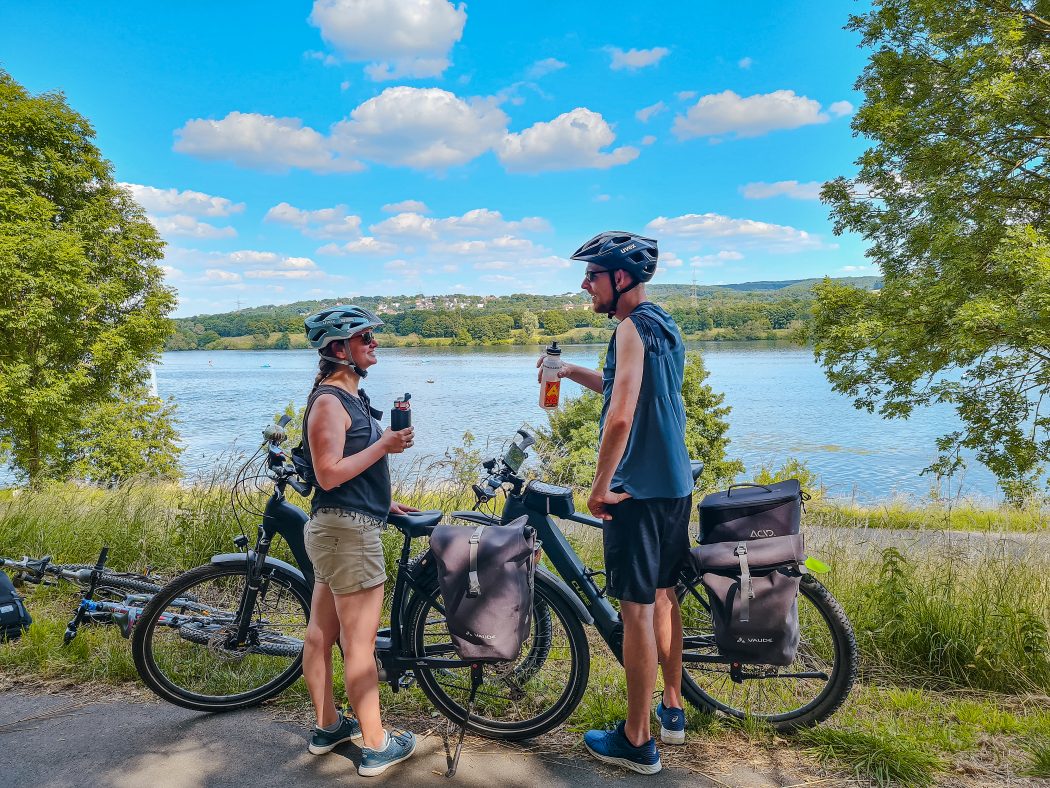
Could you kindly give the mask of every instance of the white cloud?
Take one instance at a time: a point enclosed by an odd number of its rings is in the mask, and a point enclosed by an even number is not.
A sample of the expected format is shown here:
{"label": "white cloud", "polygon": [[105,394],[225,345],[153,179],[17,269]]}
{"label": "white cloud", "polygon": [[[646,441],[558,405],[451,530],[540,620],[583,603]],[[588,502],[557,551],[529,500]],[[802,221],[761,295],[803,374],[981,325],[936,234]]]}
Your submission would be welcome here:
{"label": "white cloud", "polygon": [[184,278],[185,274],[182,270],[166,265],[160,266],[165,278],[168,280],[176,280]]}
{"label": "white cloud", "polygon": [[641,122],[646,123],[654,116],[666,110],[668,106],[662,101],[659,102],[636,111],[635,116]]}
{"label": "white cloud", "polygon": [[661,267],[666,268],[675,268],[682,267],[684,263],[674,252],[661,252],[659,255],[658,260]]}
{"label": "white cloud", "polygon": [[546,75],[562,69],[566,68],[567,64],[552,57],[537,61],[530,66],[526,73],[527,78],[532,79],[539,79]]}
{"label": "white cloud", "polygon": [[199,220],[193,216],[177,214],[170,216],[149,216],[150,220],[154,225],[158,232],[165,236],[173,236],[190,237],[202,239],[212,239],[236,237],[237,231],[232,227],[219,227]]}
{"label": "white cloud", "polygon": [[610,54],[611,58],[610,68],[614,70],[628,69],[633,70],[657,64],[662,59],[670,53],[669,49],[662,47],[657,47],[650,49],[632,49],[625,51],[616,47],[606,47],[606,51]]}
{"label": "white cloud", "polygon": [[823,182],[813,181],[800,183],[794,180],[771,182],[753,182],[740,187],[741,194],[747,199],[765,199],[780,196],[784,196],[800,200],[814,200],[819,199],[819,193]]}
{"label": "white cloud", "polygon": [[657,141],[657,137],[654,135],[645,135],[641,140],[641,145],[648,146],[653,144]]}
{"label": "white cloud", "polygon": [[333,255],[350,255],[363,254],[386,255],[395,253],[399,250],[397,245],[387,242],[378,240],[371,236],[365,236],[342,245],[334,244],[327,244],[316,251],[320,254]]}
{"label": "white cloud", "polygon": [[638,157],[638,149],[628,146],[623,146],[604,153],[600,151],[614,142],[615,134],[601,115],[586,108],[577,108],[548,122],[539,122],[519,133],[508,133],[497,150],[498,157],[509,172],[531,172],[591,168],[603,169],[630,162]]}
{"label": "white cloud", "polygon": [[507,117],[492,101],[478,100],[466,101],[447,91],[436,88],[421,89],[402,86],[385,89],[380,95],[361,104],[351,112],[350,119],[336,124],[332,127],[332,145],[349,156],[362,157],[387,164],[408,166],[417,169],[443,169],[470,161],[496,145],[505,134]]}
{"label": "white cloud", "polygon": [[705,95],[683,115],[676,116],[672,130],[680,140],[704,136],[711,136],[734,133],[737,138],[757,137],[775,130],[792,129],[808,125],[825,123],[831,118],[822,111],[820,102],[796,94],[790,90],[779,90],[769,93],[742,97],[729,89],[721,93]]}
{"label": "white cloud", "polygon": [[430,247],[431,251],[438,254],[469,255],[473,256],[486,255],[497,256],[512,255],[516,256],[537,254],[540,250],[531,240],[508,235],[495,238],[436,243]]}
{"label": "white cloud", "polygon": [[874,270],[873,266],[863,265],[849,265],[841,267],[840,271],[847,273],[853,273],[870,272]]}
{"label": "white cloud", "polygon": [[453,264],[448,264],[441,266],[441,270],[446,273],[454,273],[460,271],[460,266]]}
{"label": "white cloud", "polygon": [[348,80],[345,80],[340,83],[340,91],[346,91],[351,87],[352,83]]}
{"label": "white cloud", "polygon": [[689,90],[687,91],[680,91],[675,94],[677,98],[681,101],[688,101],[694,98],[698,95],[698,91]]}
{"label": "white cloud", "polygon": [[312,50],[304,52],[304,58],[311,60],[316,60],[322,62],[325,66],[332,67],[339,64],[339,60],[334,56],[320,51]]}
{"label": "white cloud", "polygon": [[346,205],[339,205],[329,208],[310,210],[298,209],[285,201],[270,208],[264,218],[265,222],[288,224],[297,228],[307,236],[321,238],[353,237],[360,235],[361,217],[349,214]]}
{"label": "white cloud", "polygon": [[848,101],[836,101],[829,106],[828,109],[835,117],[842,117],[851,114],[854,109],[853,105]]}
{"label": "white cloud", "polygon": [[786,253],[827,248],[819,237],[793,227],[745,219],[736,219],[713,213],[700,214],[688,214],[673,218],[659,217],[646,224],[646,230],[661,238],[667,236],[699,242],[715,240],[721,242],[731,241],[765,248],[773,252]]}
{"label": "white cloud", "polygon": [[382,205],[382,211],[389,213],[413,212],[422,214],[429,213],[429,209],[424,202],[416,200],[406,200],[399,202]]}
{"label": "white cloud", "polygon": [[238,273],[216,269],[209,269],[205,271],[205,280],[224,283],[241,281],[241,277]]}
{"label": "white cloud", "polygon": [[148,212],[156,214],[165,214],[176,213],[194,216],[223,217],[244,211],[245,203],[236,203],[226,198],[189,190],[180,191],[174,188],[162,189],[144,185],[129,183],[119,183],[118,185],[129,191],[137,203]]}
{"label": "white cloud", "polygon": [[209,160],[228,160],[240,166],[272,171],[286,171],[291,168],[307,169],[318,173],[353,172],[364,168],[360,162],[341,157],[332,151],[328,139],[316,130],[306,126],[297,118],[282,118],[254,113],[244,113],[233,111],[221,120],[193,119],[175,131],[174,151]]}
{"label": "white cloud", "polygon": [[732,250],[723,250],[713,254],[695,256],[690,259],[691,267],[699,268],[710,267],[719,267],[728,261],[735,261],[743,259],[744,255],[739,252]]}
{"label": "white cloud", "polygon": [[608,194],[598,194],[593,197],[593,202],[608,202],[612,197]]}
{"label": "white cloud", "polygon": [[753,60],[750,56],[745,56],[739,60],[737,64],[740,69],[747,70],[753,65]]}
{"label": "white cloud", "polygon": [[304,279],[318,276],[317,272],[312,270],[292,269],[260,269],[244,271],[244,277],[254,279]]}
{"label": "white cloud", "polygon": [[364,71],[376,82],[404,77],[415,78],[440,76],[449,66],[449,51],[462,35],[467,16],[465,3],[457,6],[443,0],[316,0],[308,21],[320,29],[322,37],[348,61],[371,63]]}
{"label": "white cloud", "polygon": [[461,215],[441,219],[426,217],[416,213],[407,212],[396,215],[371,226],[369,231],[378,236],[437,241],[452,238],[494,238],[514,235],[524,231],[531,232],[549,230],[547,221],[539,217],[526,217],[519,221],[506,221],[500,212],[479,207]]}
{"label": "white cloud", "polygon": [[516,282],[518,281],[516,277],[499,274],[489,274],[478,277],[482,281],[492,283],[503,283]]}

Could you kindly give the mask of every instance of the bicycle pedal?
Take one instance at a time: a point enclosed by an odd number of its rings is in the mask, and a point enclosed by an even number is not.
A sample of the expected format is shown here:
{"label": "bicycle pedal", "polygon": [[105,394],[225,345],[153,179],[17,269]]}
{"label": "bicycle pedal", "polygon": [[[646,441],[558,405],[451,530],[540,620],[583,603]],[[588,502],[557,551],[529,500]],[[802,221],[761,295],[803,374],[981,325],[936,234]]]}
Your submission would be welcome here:
{"label": "bicycle pedal", "polygon": [[401,676],[398,681],[398,685],[400,689],[409,689],[415,685],[416,681],[415,677],[411,673],[407,673]]}

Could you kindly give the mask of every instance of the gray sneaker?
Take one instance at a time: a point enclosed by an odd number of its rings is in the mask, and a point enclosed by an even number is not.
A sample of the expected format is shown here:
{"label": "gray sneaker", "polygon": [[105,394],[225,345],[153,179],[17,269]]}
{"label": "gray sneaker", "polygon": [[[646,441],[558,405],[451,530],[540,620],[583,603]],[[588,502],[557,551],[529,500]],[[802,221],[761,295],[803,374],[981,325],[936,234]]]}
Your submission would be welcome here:
{"label": "gray sneaker", "polygon": [[408,758],[413,754],[416,746],[416,740],[413,733],[405,731],[390,733],[385,749],[375,750],[362,746],[362,756],[358,774],[362,776],[376,776],[383,773],[387,768]]}
{"label": "gray sneaker", "polygon": [[326,754],[342,743],[351,740],[360,741],[362,737],[360,725],[356,719],[341,714],[341,720],[339,728],[332,733],[319,728],[314,728],[308,750],[314,755]]}

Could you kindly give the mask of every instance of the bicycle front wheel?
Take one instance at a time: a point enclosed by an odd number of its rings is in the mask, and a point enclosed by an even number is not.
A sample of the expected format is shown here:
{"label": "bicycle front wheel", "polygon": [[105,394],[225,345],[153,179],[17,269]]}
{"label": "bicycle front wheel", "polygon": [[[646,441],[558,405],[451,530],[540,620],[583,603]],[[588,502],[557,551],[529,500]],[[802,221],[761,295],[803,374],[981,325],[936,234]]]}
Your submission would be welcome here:
{"label": "bicycle front wheel", "polygon": [[719,654],[715,644],[707,593],[697,578],[678,587],[684,634],[683,694],[690,703],[704,711],[718,711],[739,719],[750,718],[768,723],[783,732],[814,725],[829,717],[845,700],[856,678],[858,667],[858,653],[853,630],[841,606],[821,583],[810,575],[803,575],[798,599],[800,642],[794,662],[786,667],[743,663],[735,673],[729,664],[717,662],[689,662],[688,655],[715,657]]}
{"label": "bicycle front wheel", "polygon": [[[466,728],[479,735],[494,739],[517,740],[538,736],[561,724],[579,704],[587,684],[590,664],[589,647],[581,621],[574,610],[543,576],[536,575],[531,628],[517,660],[483,665],[484,681],[477,694]],[[440,596],[435,589],[433,599],[423,594],[415,594],[407,612],[407,636],[415,657],[457,659],[448,631]],[[420,688],[443,715],[458,723],[464,719],[471,688],[470,667],[449,668],[418,665],[413,669]]]}
{"label": "bicycle front wheel", "polygon": [[[309,617],[310,594],[299,580],[271,567],[264,568],[255,604],[247,610],[248,575],[244,566],[207,565],[191,570],[172,581],[151,599],[134,628],[132,648],[136,667],[144,683],[160,697],[179,706],[204,711],[226,711],[255,705],[283,691],[301,675],[303,641]],[[247,633],[238,643],[238,632]]]}
{"label": "bicycle front wheel", "polygon": [[[114,572],[107,570],[102,570],[98,575],[96,589],[110,589],[116,592],[148,594],[156,594],[162,586],[152,581],[150,577],[134,573]],[[89,572],[94,570],[94,566],[78,564],[71,565],[59,565],[58,569],[69,572]],[[87,582],[86,578],[82,585],[86,586]]]}

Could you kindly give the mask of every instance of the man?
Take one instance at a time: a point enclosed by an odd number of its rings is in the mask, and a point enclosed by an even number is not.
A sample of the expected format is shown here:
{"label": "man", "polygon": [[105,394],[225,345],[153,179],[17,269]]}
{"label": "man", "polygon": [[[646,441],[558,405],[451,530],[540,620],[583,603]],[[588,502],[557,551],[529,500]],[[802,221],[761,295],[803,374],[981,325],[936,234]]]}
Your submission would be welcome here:
{"label": "man", "polygon": [[675,588],[680,565],[689,550],[688,526],[693,485],[685,439],[685,412],[681,394],[685,354],[682,337],[670,314],[646,299],[645,285],[655,274],[658,254],[657,241],[625,232],[605,232],[591,239],[571,256],[587,265],[581,287],[591,295],[593,310],[620,320],[609,345],[603,372],[565,364],[559,374],[604,395],[597,469],[587,505],[592,514],[605,520],[603,535],[609,595],[619,599],[624,626],[623,654],[628,693],[628,717],[612,731],[591,730],[584,737],[586,748],[597,758],[645,774],[656,774],[662,766],[650,729],[651,702],[659,661],[664,681],[663,697],[656,711],[661,720],[661,740],[667,744],[684,744],[685,717],[681,697],[682,624]]}

